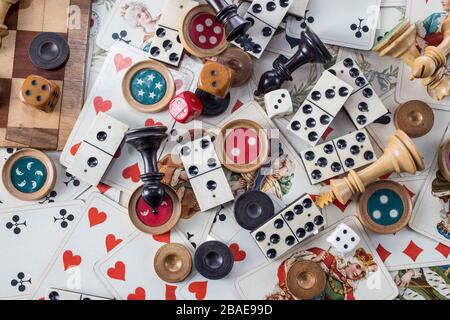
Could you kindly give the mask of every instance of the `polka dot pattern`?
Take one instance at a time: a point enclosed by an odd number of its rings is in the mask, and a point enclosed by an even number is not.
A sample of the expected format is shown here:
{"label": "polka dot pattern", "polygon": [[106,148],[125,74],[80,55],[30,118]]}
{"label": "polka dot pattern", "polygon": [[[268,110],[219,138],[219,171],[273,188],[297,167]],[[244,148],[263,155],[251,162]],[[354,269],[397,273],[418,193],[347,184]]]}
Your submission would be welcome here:
{"label": "polka dot pattern", "polygon": [[205,50],[213,49],[223,41],[225,34],[223,27],[218,23],[215,22],[214,16],[208,13],[200,13],[192,19],[191,25],[189,29],[189,35],[192,41],[195,45],[201,49],[207,49]]}

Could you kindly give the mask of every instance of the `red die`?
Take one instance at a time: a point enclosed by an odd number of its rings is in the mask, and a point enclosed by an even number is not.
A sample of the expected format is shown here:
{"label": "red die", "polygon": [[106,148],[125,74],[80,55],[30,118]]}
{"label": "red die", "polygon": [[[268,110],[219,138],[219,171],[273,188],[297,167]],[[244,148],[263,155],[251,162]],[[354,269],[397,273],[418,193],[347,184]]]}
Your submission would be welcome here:
{"label": "red die", "polygon": [[169,105],[169,111],[173,118],[178,122],[182,123],[186,123],[191,121],[202,113],[203,106],[198,96],[194,93],[189,91],[185,91],[178,95],[172,99]]}

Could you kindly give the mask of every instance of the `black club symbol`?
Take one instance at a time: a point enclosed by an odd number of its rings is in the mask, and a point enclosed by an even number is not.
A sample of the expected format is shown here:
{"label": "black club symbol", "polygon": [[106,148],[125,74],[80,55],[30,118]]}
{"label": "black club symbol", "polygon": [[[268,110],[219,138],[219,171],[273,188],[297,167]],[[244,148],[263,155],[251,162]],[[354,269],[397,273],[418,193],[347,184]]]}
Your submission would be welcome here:
{"label": "black club symbol", "polygon": [[24,292],[26,289],[26,285],[25,287],[24,283],[28,283],[31,284],[31,278],[27,279],[29,280],[24,280],[25,278],[25,274],[22,272],[21,272],[17,274],[17,279],[13,279],[11,282],[11,286],[16,287],[17,287],[19,292]]}
{"label": "black club symbol", "polygon": [[194,234],[189,234],[191,233],[187,232],[187,237],[194,249],[198,248],[197,247],[196,243],[191,241],[190,241],[194,236]]}
{"label": "black club symbol", "polygon": [[22,229],[21,230],[20,226],[27,226],[26,221],[25,221],[22,223],[20,223],[20,218],[18,215],[14,215],[12,218],[12,222],[8,222],[6,225],[7,229],[10,230],[12,229],[14,233],[15,234],[17,235],[21,233]]}
{"label": "black club symbol", "polygon": [[64,229],[68,227],[69,222],[72,222],[74,219],[74,215],[70,214],[67,214],[67,210],[66,209],[62,209],[59,213],[60,217],[54,217],[54,223],[60,221],[60,227]]}
{"label": "black club symbol", "polygon": [[304,17],[297,17],[296,20],[298,20],[300,23],[300,27],[303,29],[307,28],[310,24],[314,23],[315,20],[314,17],[308,15],[309,10],[306,10],[305,13]]}
{"label": "black club symbol", "polygon": [[52,203],[56,202],[55,201],[54,198],[57,196],[57,192],[55,191],[51,191],[48,195],[47,194],[43,200],[39,202],[39,204]]}
{"label": "black club symbol", "polygon": [[355,33],[355,37],[360,38],[362,37],[364,31],[364,33],[370,32],[369,31],[369,27],[366,25],[362,26],[364,19],[362,19],[358,18],[359,22],[359,24],[351,24],[350,28],[351,28],[352,31],[356,31]]}
{"label": "black club symbol", "polygon": [[121,33],[113,33],[112,35],[112,39],[117,41],[121,41],[125,43],[130,44],[131,42],[131,40],[127,40],[124,38],[126,38],[128,34],[126,30],[123,30],[119,32]]}
{"label": "black club symbol", "polygon": [[68,187],[70,183],[71,184],[76,187],[80,186],[81,183],[79,179],[72,175],[68,173],[66,173],[66,177],[70,179],[66,181],[64,181],[64,184]]}

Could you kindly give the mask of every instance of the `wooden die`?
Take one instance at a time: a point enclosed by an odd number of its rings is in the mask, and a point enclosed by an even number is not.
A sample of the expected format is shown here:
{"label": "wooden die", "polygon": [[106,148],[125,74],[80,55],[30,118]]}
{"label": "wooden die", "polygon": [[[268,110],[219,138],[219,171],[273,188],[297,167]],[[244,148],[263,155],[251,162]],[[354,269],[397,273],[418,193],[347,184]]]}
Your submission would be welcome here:
{"label": "wooden die", "polygon": [[210,94],[221,98],[225,98],[229,92],[231,85],[231,72],[228,67],[217,62],[211,61],[207,61],[204,65],[199,77],[198,84],[198,89],[206,92]]}
{"label": "wooden die", "polygon": [[52,112],[57,104],[60,96],[60,89],[58,85],[52,81],[46,79],[39,76],[33,75],[29,75],[25,80],[22,86],[20,96],[21,101],[26,104],[48,113]]}
{"label": "wooden die", "polygon": [[202,114],[203,105],[198,96],[194,93],[189,91],[185,91],[173,98],[169,105],[169,111],[173,118],[178,122],[182,123],[186,123],[191,121]]}

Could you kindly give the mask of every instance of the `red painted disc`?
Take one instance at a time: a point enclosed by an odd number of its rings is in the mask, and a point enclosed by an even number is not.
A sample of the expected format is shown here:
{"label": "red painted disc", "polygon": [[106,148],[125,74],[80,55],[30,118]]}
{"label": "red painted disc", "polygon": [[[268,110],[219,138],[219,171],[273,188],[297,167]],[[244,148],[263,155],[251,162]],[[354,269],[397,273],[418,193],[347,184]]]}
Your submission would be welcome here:
{"label": "red painted disc", "polygon": [[136,207],[136,211],[137,215],[141,222],[150,227],[156,227],[161,226],[168,222],[171,217],[173,213],[173,203],[171,198],[167,195],[165,195],[163,202],[159,208],[157,214],[153,214],[153,210],[145,201],[141,196],[137,202]]}
{"label": "red painted disc", "polygon": [[189,35],[192,41],[198,48],[205,49],[212,49],[216,47],[222,43],[225,34],[223,26],[215,21],[215,17],[208,13],[200,13],[193,19],[191,24],[189,28]]}
{"label": "red painted disc", "polygon": [[232,131],[226,138],[225,150],[229,159],[231,159],[237,164],[248,164],[256,161],[259,155],[260,151],[260,141],[258,135],[255,130],[247,128],[237,128]]}

